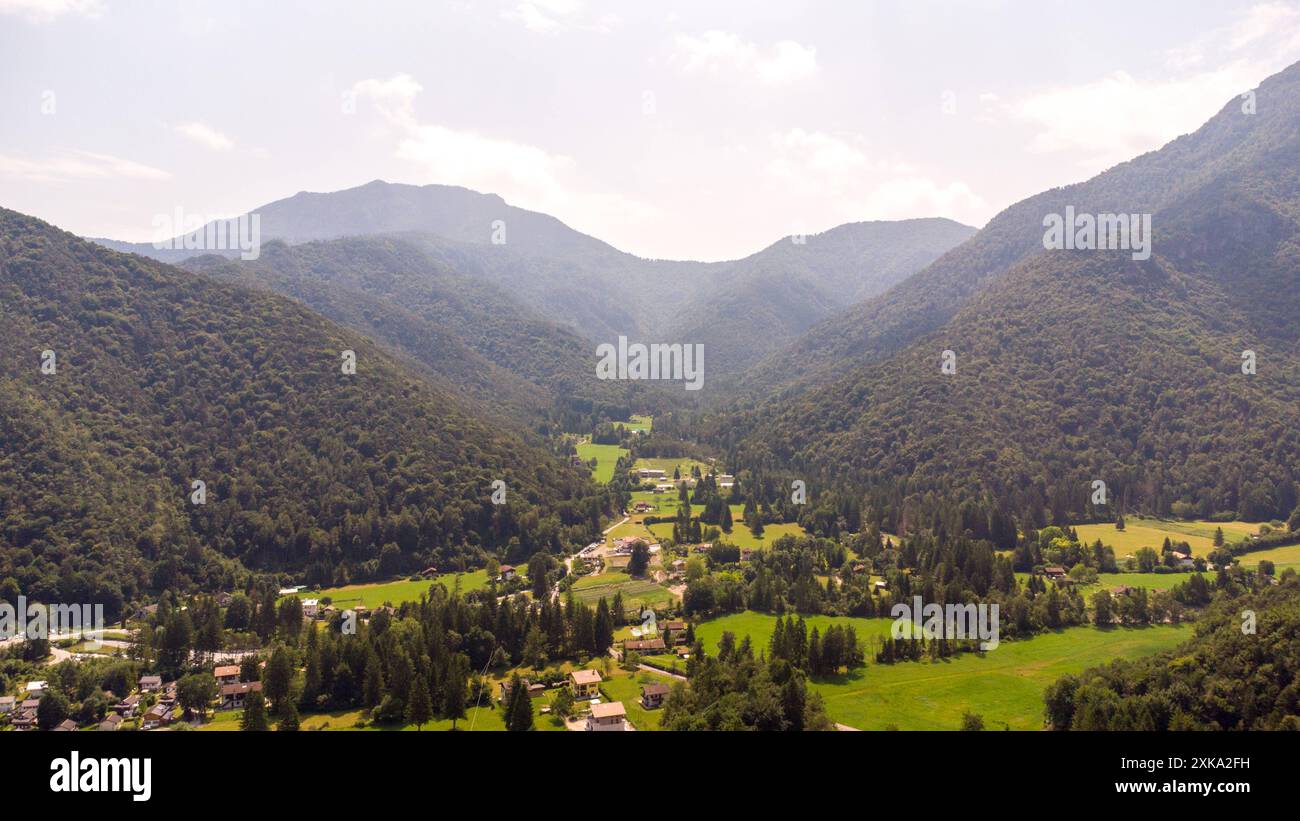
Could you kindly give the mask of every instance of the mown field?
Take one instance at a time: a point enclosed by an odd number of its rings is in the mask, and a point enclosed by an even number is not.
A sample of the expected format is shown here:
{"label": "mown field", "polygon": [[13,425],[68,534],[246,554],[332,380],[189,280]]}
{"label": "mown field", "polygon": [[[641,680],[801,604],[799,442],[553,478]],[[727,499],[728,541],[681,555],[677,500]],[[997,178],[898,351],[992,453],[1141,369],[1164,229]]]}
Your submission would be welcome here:
{"label": "mown field", "polygon": [[621,593],[625,608],[639,607],[643,605],[655,606],[668,604],[675,599],[674,595],[664,587],[652,581],[633,578],[625,572],[614,571],[580,578],[574,584],[572,588],[575,599],[583,603],[594,604],[604,597],[611,603],[615,593]]}
{"label": "mown field", "polygon": [[1043,690],[1062,675],[1121,658],[1137,658],[1176,646],[1192,636],[1191,624],[1133,628],[1076,627],[1023,640],[1004,642],[996,650],[982,654],[965,653],[941,662],[913,662],[884,665],[872,663],[849,674],[813,683],[816,690],[822,694],[832,720],[860,729],[958,730],[966,710],[982,716],[988,729],[1037,730],[1043,728]]}
{"label": "mown field", "polygon": [[629,422],[621,423],[626,429],[647,433],[651,432],[653,428],[653,417],[649,415],[644,415],[632,414]]}
{"label": "mown field", "polygon": [[[1191,637],[1191,624],[1132,628],[1078,627],[1005,643],[983,655],[966,653],[940,662],[910,662],[887,665],[871,662],[851,674],[815,681],[813,687],[823,695],[831,720],[860,729],[958,730],[965,710],[980,714],[989,729],[1038,730],[1042,725],[1042,690],[1060,676],[1118,658],[1135,658],[1173,647]],[[739,639],[749,634],[756,649],[766,648],[776,617],[757,613],[742,613],[705,622],[695,629],[710,651],[715,651],[722,632],[729,629]],[[804,617],[809,626],[824,630],[829,623],[853,624],[861,640],[887,636],[892,620],[815,617]]]}
{"label": "mown field", "polygon": [[627,455],[629,451],[616,445],[610,445],[594,444],[588,441],[576,445],[576,453],[584,462],[588,462],[593,458],[597,460],[592,479],[600,483],[608,483],[611,479],[618,459]]}
{"label": "mown field", "polygon": [[[806,535],[806,531],[797,523],[782,523],[765,525],[763,537],[755,537],[747,525],[742,522],[743,506],[732,505],[733,525],[731,532],[722,534],[720,540],[744,549],[760,549],[786,535],[798,537]],[[671,539],[673,529],[673,522],[663,522],[647,526],[648,530],[659,540]]]}
{"label": "mown field", "polygon": [[1262,559],[1274,562],[1277,574],[1288,567],[1300,570],[1300,545],[1291,545],[1246,553],[1238,557],[1243,567],[1256,567]]}
{"label": "mown field", "polygon": [[1099,539],[1106,545],[1114,548],[1118,560],[1144,547],[1150,547],[1159,551],[1166,536],[1174,542],[1185,541],[1192,547],[1193,555],[1204,556],[1214,549],[1213,541],[1216,528],[1222,528],[1226,543],[1230,544],[1241,541],[1258,532],[1259,524],[1235,521],[1219,523],[1204,521],[1177,521],[1134,517],[1125,520],[1125,530],[1119,531],[1111,524],[1089,524],[1073,526],[1083,543],[1090,544]]}
{"label": "mown field", "polygon": [[405,579],[391,582],[359,584],[313,591],[302,591],[297,594],[297,598],[330,598],[332,603],[341,609],[359,605],[372,608],[388,603],[395,606],[406,601],[416,601],[432,584],[441,583],[450,591],[455,589],[455,584],[459,579],[461,592],[466,593],[487,587],[488,583],[486,571],[480,570],[459,574],[446,574],[431,580],[412,581]]}

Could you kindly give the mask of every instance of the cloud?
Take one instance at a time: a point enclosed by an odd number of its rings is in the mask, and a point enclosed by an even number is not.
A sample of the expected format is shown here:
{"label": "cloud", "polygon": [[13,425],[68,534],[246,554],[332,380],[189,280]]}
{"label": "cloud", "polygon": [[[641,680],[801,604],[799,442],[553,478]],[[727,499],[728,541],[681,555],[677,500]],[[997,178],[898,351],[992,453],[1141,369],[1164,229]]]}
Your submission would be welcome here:
{"label": "cloud", "polygon": [[869,164],[865,154],[858,146],[841,138],[820,132],[807,132],[798,127],[784,133],[773,134],[770,139],[775,155],[766,168],[770,179],[807,193],[837,194],[850,183],[853,177],[868,170]]}
{"label": "cloud", "polygon": [[414,101],[423,88],[412,76],[403,73],[384,80],[378,79],[368,79],[359,81],[352,86],[352,93],[358,98],[368,99],[385,118],[400,126],[412,127],[416,125],[414,114]]}
{"label": "cloud", "polygon": [[786,85],[810,78],[818,73],[816,49],[788,40],[778,42],[766,50],[734,33],[712,30],[698,36],[681,34],[675,37],[671,59],[684,73],[705,72],[717,74],[729,71],[750,76],[767,85]]}
{"label": "cloud", "polygon": [[532,0],[523,2],[501,12],[502,18],[522,25],[529,30],[541,34],[553,34],[573,30],[606,33],[619,23],[617,16],[612,14],[594,16],[586,14],[581,3],[576,0]]}
{"label": "cloud", "polygon": [[538,147],[464,131],[459,131],[436,125],[421,125],[413,128],[400,143],[396,153],[398,157],[418,164],[423,167],[434,181],[492,191],[510,190],[514,192],[525,192],[530,198],[539,195],[548,197],[561,188],[558,176],[575,165],[569,157],[549,153]]}
{"label": "cloud", "polygon": [[932,216],[946,216],[968,222],[982,223],[989,205],[962,181],[937,182],[906,162],[872,159],[870,150],[861,136],[842,136],[796,128],[782,133],[773,134],[770,139],[772,154],[764,169],[767,186],[826,208],[841,220],[896,219]]}
{"label": "cloud", "polygon": [[1041,89],[1008,104],[1010,114],[1036,130],[1027,147],[1037,153],[1074,153],[1077,164],[1091,174],[1160,146],[1178,136],[1193,131],[1220,110],[1227,101],[1254,87],[1261,79],[1289,65],[1300,46],[1300,10],[1291,4],[1277,2],[1254,5],[1240,20],[1165,52],[1165,76],[1139,76],[1120,68],[1084,83]]}
{"label": "cloud", "polygon": [[101,0],[0,0],[0,14],[20,16],[30,22],[39,24],[52,22],[66,15],[89,17],[93,18],[101,15],[104,9]]}
{"label": "cloud", "polygon": [[394,155],[420,168],[428,182],[459,186],[498,194],[515,205],[550,213],[593,230],[602,228],[604,237],[617,232],[618,227],[652,218],[659,212],[653,206],[616,194],[601,191],[582,178],[574,160],[568,156],[511,139],[419,121],[413,104],[422,87],[410,75],[400,74],[386,80],[370,79],[353,84],[359,98],[370,100],[378,113],[398,132]]}
{"label": "cloud", "polygon": [[232,150],[235,144],[229,137],[204,123],[198,122],[191,122],[174,127],[177,133],[211,150],[223,152]]}
{"label": "cloud", "polygon": [[105,180],[112,179],[165,180],[171,177],[169,173],[159,169],[109,155],[85,151],[63,151],[44,159],[36,160],[0,154],[0,177],[38,182],[56,182],[76,180]]}

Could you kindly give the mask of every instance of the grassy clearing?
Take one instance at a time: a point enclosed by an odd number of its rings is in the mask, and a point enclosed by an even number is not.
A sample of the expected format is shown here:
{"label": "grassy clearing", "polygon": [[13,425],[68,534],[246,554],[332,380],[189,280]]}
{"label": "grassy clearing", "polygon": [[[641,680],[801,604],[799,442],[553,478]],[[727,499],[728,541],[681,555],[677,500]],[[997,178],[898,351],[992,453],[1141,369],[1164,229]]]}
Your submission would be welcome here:
{"label": "grassy clearing", "polygon": [[[744,549],[760,549],[786,535],[798,537],[806,535],[806,531],[796,523],[766,524],[762,538],[756,538],[747,526],[742,523],[736,515],[731,533],[723,533],[719,540]],[[665,522],[651,525],[646,528],[660,541],[672,538],[673,522]]]}
{"label": "grassy clearing", "polygon": [[1077,627],[1002,644],[995,650],[983,654],[965,653],[941,662],[914,662],[885,665],[871,663],[851,674],[815,682],[813,687],[823,695],[831,720],[860,729],[959,730],[964,712],[969,711],[982,716],[988,729],[1039,730],[1043,723],[1042,690],[1062,675],[1121,658],[1133,659],[1171,648],[1192,637],[1191,624],[1131,628]]}
{"label": "grassy clearing", "polygon": [[1222,528],[1226,543],[1230,544],[1244,540],[1258,531],[1259,524],[1243,522],[1176,521],[1134,517],[1126,520],[1125,531],[1118,531],[1113,524],[1089,524],[1073,526],[1082,542],[1090,544],[1099,539],[1106,545],[1114,548],[1118,559],[1143,547],[1150,547],[1159,551],[1166,537],[1175,542],[1186,541],[1192,548],[1194,555],[1205,556],[1214,549],[1213,540],[1216,529]]}
{"label": "grassy clearing", "polygon": [[653,417],[649,415],[644,415],[632,414],[629,422],[621,423],[626,429],[639,431],[643,433],[650,433],[653,428]]}
{"label": "grassy clearing", "polygon": [[[1164,625],[1142,628],[1111,628],[1077,627],[1002,644],[984,655],[966,653],[944,661],[879,664],[872,661],[876,640],[888,636],[892,619],[805,616],[810,631],[814,625],[823,631],[831,624],[853,624],[860,640],[867,641],[868,664],[852,673],[815,681],[812,686],[824,697],[831,720],[861,729],[958,730],[964,711],[982,714],[989,729],[1040,729],[1042,724],[1042,690],[1060,676],[1117,658],[1135,658],[1173,647],[1191,637],[1192,625]],[[715,652],[722,631],[730,630],[738,640],[749,634],[756,651],[766,648],[777,617],[748,611],[698,624],[695,631],[709,652]],[[671,658],[655,658],[670,667]]]}
{"label": "grassy clearing", "polygon": [[588,441],[576,445],[576,454],[585,462],[596,459],[596,466],[593,472],[593,477],[596,482],[603,483],[608,483],[612,478],[618,459],[627,455],[629,451],[616,445],[610,445],[594,444]]}
{"label": "grassy clearing", "polygon": [[[701,623],[695,629],[695,637],[703,643],[707,653],[715,653],[723,632],[730,631],[739,643],[747,635],[751,637],[755,652],[766,652],[769,640],[774,629],[777,616],[750,611],[724,616]],[[860,641],[870,647],[870,654],[875,655],[875,640],[887,637],[893,620],[889,618],[836,617],[817,615],[803,616],[809,632],[815,627],[823,633],[830,625],[853,626]]]}
{"label": "grassy clearing", "polygon": [[359,605],[372,608],[388,603],[395,606],[407,601],[417,601],[428,588],[437,582],[445,585],[449,591],[455,589],[456,582],[459,578],[461,592],[466,593],[488,587],[487,571],[480,570],[459,574],[445,574],[434,579],[413,581],[405,579],[391,582],[359,584],[313,591],[303,591],[297,594],[298,598],[329,598],[336,607],[345,608]]}
{"label": "grassy clearing", "polygon": [[1257,566],[1261,560],[1269,560],[1275,564],[1275,573],[1280,575],[1283,570],[1290,568],[1300,572],[1300,545],[1291,545],[1242,554],[1238,557],[1243,567],[1252,568]]}
{"label": "grassy clearing", "polygon": [[625,608],[638,607],[645,605],[657,606],[671,603],[676,598],[668,589],[652,581],[634,578],[623,572],[610,572],[581,578],[574,583],[572,590],[576,600],[588,604],[593,604],[603,597],[611,602],[616,593],[621,593]]}

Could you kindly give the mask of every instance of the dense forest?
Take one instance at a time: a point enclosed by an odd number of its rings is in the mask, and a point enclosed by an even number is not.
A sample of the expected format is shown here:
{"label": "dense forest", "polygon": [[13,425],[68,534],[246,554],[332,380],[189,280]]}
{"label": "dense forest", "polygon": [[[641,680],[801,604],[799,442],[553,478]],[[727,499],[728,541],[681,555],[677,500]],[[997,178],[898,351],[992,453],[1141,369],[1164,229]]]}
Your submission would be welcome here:
{"label": "dense forest", "polygon": [[1061,678],[1045,692],[1047,722],[1053,729],[1148,731],[1179,730],[1300,730],[1300,579],[1292,574],[1279,586],[1249,593],[1228,591],[1199,620],[1194,638],[1175,650],[1132,661],[1118,661]]}
{"label": "dense forest", "polygon": [[[501,427],[483,421],[368,342],[284,298],[223,283],[94,245],[14,212],[0,210],[0,311],[13,352],[0,367],[0,579],[12,577],[32,600],[104,602],[112,618],[128,603],[166,589],[214,591],[238,586],[244,569],[275,571],[308,583],[337,583],[478,561],[489,553],[517,563],[537,551],[561,553],[590,540],[613,505],[585,476]],[[504,504],[492,503],[493,481],[506,483]],[[345,351],[355,352],[355,373],[345,373]]]}

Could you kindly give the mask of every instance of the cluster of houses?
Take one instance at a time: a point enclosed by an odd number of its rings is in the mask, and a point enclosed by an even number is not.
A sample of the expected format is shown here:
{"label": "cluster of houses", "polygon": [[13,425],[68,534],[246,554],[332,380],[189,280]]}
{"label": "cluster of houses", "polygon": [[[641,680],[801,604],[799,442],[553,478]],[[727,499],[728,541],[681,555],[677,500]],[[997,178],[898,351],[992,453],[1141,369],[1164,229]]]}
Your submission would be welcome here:
{"label": "cluster of houses", "polygon": [[[630,475],[637,480],[654,482],[654,493],[672,492],[677,490],[684,481],[689,488],[695,487],[698,481],[693,475],[687,475],[677,479],[669,478],[664,470],[648,468],[633,469]],[[735,483],[734,475],[726,474],[720,474],[715,477],[718,487],[723,490],[734,487]]]}
{"label": "cluster of houses", "polygon": [[[583,728],[587,731],[599,732],[618,731],[633,731],[637,729],[628,721],[626,709],[622,701],[603,701],[600,688],[603,679],[599,671],[590,669],[577,669],[569,674],[566,685],[576,701],[587,705],[583,720]],[[646,710],[661,708],[670,691],[670,687],[663,683],[651,683],[641,686],[641,704]],[[526,687],[530,698],[539,698],[545,693],[546,687],[539,683],[531,683],[526,679],[521,681],[521,686]],[[510,696],[510,682],[502,682],[500,698],[503,704]]]}
{"label": "cluster of houses", "polygon": [[[636,728],[628,722],[626,709],[622,701],[600,702],[600,685],[603,679],[597,670],[581,669],[570,673],[570,686],[575,699],[591,701],[585,724],[586,731],[632,731]],[[670,690],[667,684],[651,683],[642,686],[641,704],[646,709],[656,709],[661,707]]]}
{"label": "cluster of houses", "polygon": [[[611,554],[617,556],[630,556],[633,551],[633,545],[639,541],[646,541],[639,537],[631,536],[633,537],[621,537],[613,541]],[[648,544],[648,552],[652,554],[661,551],[661,545],[657,543]]]}
{"label": "cluster of houses", "polygon": [[[178,685],[175,681],[167,682],[159,675],[144,675],[138,680],[136,691],[119,699],[115,694],[105,693],[112,699],[116,699],[96,728],[100,731],[117,731],[128,721],[138,719],[139,730],[153,730],[167,727],[177,720]],[[48,685],[45,680],[28,682],[24,699],[20,702],[13,696],[0,696],[0,715],[10,715],[10,723],[14,731],[27,731],[37,729],[38,707]],[[214,675],[219,687],[217,709],[242,709],[248,693],[261,693],[262,682],[241,682],[239,665],[216,666]],[[57,731],[68,731],[80,729],[76,723],[69,718],[53,729]]]}

